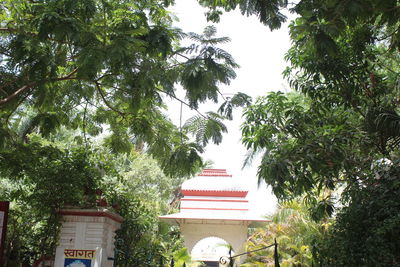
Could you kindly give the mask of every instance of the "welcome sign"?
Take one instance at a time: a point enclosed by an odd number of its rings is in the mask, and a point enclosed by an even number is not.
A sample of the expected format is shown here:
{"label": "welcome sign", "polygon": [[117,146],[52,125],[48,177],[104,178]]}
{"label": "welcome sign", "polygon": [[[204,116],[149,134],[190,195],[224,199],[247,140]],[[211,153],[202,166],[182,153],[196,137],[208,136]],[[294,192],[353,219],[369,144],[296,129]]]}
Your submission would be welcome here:
{"label": "welcome sign", "polygon": [[64,263],[64,267],[91,267],[92,261],[95,257],[96,251],[94,250],[83,250],[69,249],[65,249],[64,252],[65,259]]}

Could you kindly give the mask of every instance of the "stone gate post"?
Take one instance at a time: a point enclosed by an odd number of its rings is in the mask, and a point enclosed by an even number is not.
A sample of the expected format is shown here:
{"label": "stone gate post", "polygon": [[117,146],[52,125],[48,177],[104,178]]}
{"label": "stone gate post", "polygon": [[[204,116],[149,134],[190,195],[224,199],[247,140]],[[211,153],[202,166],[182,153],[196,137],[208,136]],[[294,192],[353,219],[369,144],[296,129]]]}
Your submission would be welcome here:
{"label": "stone gate post", "polygon": [[63,267],[74,263],[80,266],[99,267],[113,267],[114,243],[115,231],[120,228],[123,218],[115,213],[108,210],[99,208],[101,209],[64,209],[60,211],[62,218],[62,225],[59,244],[56,250],[55,267]]}

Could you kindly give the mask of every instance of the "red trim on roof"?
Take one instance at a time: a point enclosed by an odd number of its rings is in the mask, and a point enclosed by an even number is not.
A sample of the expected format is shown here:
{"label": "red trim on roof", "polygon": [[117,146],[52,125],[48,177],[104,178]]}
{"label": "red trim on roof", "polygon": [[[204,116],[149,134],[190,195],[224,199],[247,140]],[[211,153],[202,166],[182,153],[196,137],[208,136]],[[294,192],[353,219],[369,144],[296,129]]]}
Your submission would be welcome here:
{"label": "red trim on roof", "polygon": [[226,169],[203,169],[203,171],[197,176],[211,176],[228,177],[232,177],[232,175],[227,174],[227,173]]}
{"label": "red trim on roof", "polygon": [[120,217],[108,212],[102,211],[84,211],[66,210],[62,210],[59,212],[61,215],[70,216],[83,216],[102,217],[107,217],[117,222],[122,223],[123,221],[124,220]]}
{"label": "red trim on roof", "polygon": [[234,200],[220,199],[192,199],[182,198],[181,201],[202,201],[219,202],[250,202],[247,200],[240,200],[232,199]]}
{"label": "red trim on roof", "polygon": [[211,196],[230,197],[246,197],[248,191],[222,191],[202,190],[190,190],[182,189],[181,191],[184,196]]}
{"label": "red trim on roof", "polygon": [[183,207],[179,208],[182,209],[186,209],[201,210],[226,210],[230,211],[234,210],[239,211],[247,211],[250,209],[239,209],[223,208],[199,208]]}

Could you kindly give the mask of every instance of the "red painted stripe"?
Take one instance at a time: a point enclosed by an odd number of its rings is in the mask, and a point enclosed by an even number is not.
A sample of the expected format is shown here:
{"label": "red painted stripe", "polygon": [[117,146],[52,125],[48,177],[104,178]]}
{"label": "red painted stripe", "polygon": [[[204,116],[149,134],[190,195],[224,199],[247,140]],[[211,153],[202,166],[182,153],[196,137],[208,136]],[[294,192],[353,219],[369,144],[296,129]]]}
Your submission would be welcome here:
{"label": "red painted stripe", "polygon": [[231,197],[244,197],[247,195],[248,191],[221,191],[201,190],[181,190],[182,194],[185,196],[212,196]]}
{"label": "red painted stripe", "polygon": [[184,198],[180,200],[183,201],[201,201],[218,202],[246,202],[246,203],[250,201],[246,200],[232,200],[220,199],[222,200],[216,199],[188,199]]}
{"label": "red painted stripe", "polygon": [[97,211],[79,211],[65,210],[61,210],[59,213],[62,215],[79,216],[83,216],[102,217],[107,217],[117,222],[122,223],[123,221],[123,219],[112,214],[107,212]]}
{"label": "red painted stripe", "polygon": [[248,209],[237,209],[221,208],[195,208],[181,207],[181,209],[187,209],[202,210],[229,210],[229,211],[233,210],[244,211],[248,211]]}

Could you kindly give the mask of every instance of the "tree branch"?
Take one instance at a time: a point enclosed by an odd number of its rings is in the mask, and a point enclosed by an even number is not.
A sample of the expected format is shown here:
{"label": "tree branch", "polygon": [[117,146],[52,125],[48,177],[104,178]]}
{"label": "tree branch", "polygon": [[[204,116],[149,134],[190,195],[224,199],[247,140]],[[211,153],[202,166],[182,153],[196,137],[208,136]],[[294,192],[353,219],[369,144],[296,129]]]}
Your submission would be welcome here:
{"label": "tree branch", "polygon": [[178,55],[188,60],[190,60],[190,58],[178,52],[175,54]]}
{"label": "tree branch", "polygon": [[18,108],[22,103],[23,102],[24,102],[29,95],[27,95],[22,98],[20,100],[11,111],[7,116],[6,120],[6,124],[9,125],[9,121],[12,115]]}
{"label": "tree branch", "polygon": [[123,117],[127,114],[117,109],[111,105],[109,103],[106,99],[104,93],[102,91],[101,86],[98,82],[94,82],[96,86],[96,88],[100,95],[102,99],[106,106],[115,112],[119,114]]}
{"label": "tree branch", "polygon": [[221,97],[222,97],[224,101],[228,101],[227,100],[218,88],[217,91]]}
{"label": "tree branch", "polygon": [[[5,32],[19,34],[17,33],[21,33],[17,30],[19,29],[11,28],[6,28],[2,27],[4,28],[0,28],[0,32]],[[71,44],[68,42],[64,41],[55,39],[50,37],[46,37],[46,39],[62,44]],[[20,34],[26,34],[28,35],[37,37],[38,35],[38,33],[32,32],[23,32]]]}
{"label": "tree branch", "polygon": [[83,132],[85,144],[86,150],[88,147],[86,132],[86,124],[87,110],[88,102],[86,102],[84,109],[83,121],[82,122]]}
{"label": "tree branch", "polygon": [[192,107],[187,103],[184,101],[176,97],[176,96],[164,91],[160,89],[155,88],[157,89],[156,90],[165,94],[173,98],[183,104],[189,107],[190,109],[195,111],[204,118],[206,119],[208,117],[206,116],[199,111],[199,110]]}
{"label": "tree branch", "polygon": [[[26,91],[31,88],[39,84],[40,82],[41,81],[36,81],[23,86],[7,97],[3,99],[0,100],[0,106],[6,104]],[[72,79],[76,79],[75,77],[71,77],[77,72],[78,69],[77,68],[72,71],[72,72],[65,76],[57,78],[54,78],[43,81],[45,84],[45,82],[54,81],[59,81]]]}
{"label": "tree branch", "polygon": [[9,102],[27,90],[34,86],[38,84],[38,82],[33,82],[29,84],[22,87],[15,91],[15,92],[4,99],[1,99],[0,102],[0,106],[5,104]]}
{"label": "tree branch", "polygon": [[18,30],[11,28],[6,28],[2,27],[1,26],[0,31],[7,32],[15,32]]}

